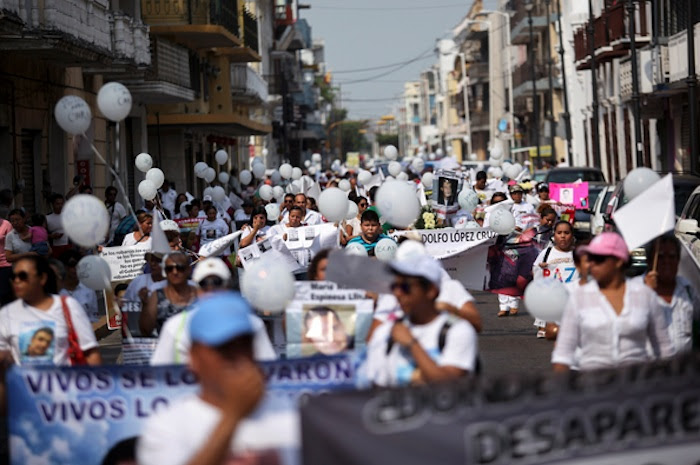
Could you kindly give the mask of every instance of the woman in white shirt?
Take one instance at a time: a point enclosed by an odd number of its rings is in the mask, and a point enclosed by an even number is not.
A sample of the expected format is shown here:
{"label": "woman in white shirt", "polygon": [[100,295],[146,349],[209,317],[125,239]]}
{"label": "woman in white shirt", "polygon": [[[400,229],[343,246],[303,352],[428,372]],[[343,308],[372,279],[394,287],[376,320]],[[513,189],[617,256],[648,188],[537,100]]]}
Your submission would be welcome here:
{"label": "woman in white shirt", "polygon": [[239,247],[240,248],[244,248],[260,240],[264,239],[271,227],[266,225],[267,219],[267,213],[264,207],[256,207],[251,214],[252,226],[247,224],[240,228],[243,232]]}
{"label": "woman in white shirt", "polygon": [[[554,227],[554,233],[552,237],[553,244],[542,250],[533,264],[533,279],[540,279],[550,277],[556,279],[565,284],[578,281],[579,277],[574,261],[573,251],[574,247],[574,234],[573,227],[568,221],[558,221]],[[538,329],[537,338],[544,338],[545,334],[544,330],[546,323],[544,320],[536,319],[534,324]]]}
{"label": "woman in white shirt", "polygon": [[626,279],[625,270],[629,257],[627,245],[618,233],[607,232],[599,235],[582,251],[588,255],[590,275],[595,281],[573,291],[567,302],[552,359],[554,372],[568,371],[575,361],[576,348],[580,348],[578,363],[580,370],[592,370],[648,361],[647,342],[651,343],[655,356],[668,357],[674,355],[674,349],[662,311],[653,291],[642,283]]}
{"label": "woman in white shirt", "polygon": [[123,240],[121,246],[131,246],[139,244],[150,245],[151,241],[150,235],[153,224],[153,217],[151,213],[142,212],[137,215],[137,220],[141,230],[137,229],[133,232],[126,235]]}
{"label": "woman in white shirt", "polygon": [[202,221],[199,225],[197,234],[198,236],[200,248],[206,244],[229,234],[229,227],[224,220],[217,217],[218,211],[214,206],[209,206],[206,210],[206,219]]}

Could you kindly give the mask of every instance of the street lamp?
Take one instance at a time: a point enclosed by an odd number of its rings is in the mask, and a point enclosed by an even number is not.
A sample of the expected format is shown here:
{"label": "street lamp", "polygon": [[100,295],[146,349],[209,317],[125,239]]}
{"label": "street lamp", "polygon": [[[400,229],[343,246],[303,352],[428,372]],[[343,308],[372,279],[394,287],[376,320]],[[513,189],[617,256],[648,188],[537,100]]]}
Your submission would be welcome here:
{"label": "street lamp", "polygon": [[548,96],[547,115],[550,125],[550,140],[551,154],[550,159],[553,166],[557,163],[555,142],[556,128],[556,123],[554,118],[553,99],[553,77],[552,68],[553,62],[551,54],[551,30],[550,26],[551,0],[545,0],[546,10],[546,50],[548,77]]}
{"label": "street lamp", "polygon": [[506,40],[507,52],[507,70],[508,78],[509,100],[508,104],[510,115],[510,125],[511,131],[510,146],[511,154],[514,147],[515,137],[514,114],[514,106],[513,102],[514,98],[513,93],[513,80],[511,48],[511,31],[510,16],[508,13],[494,10],[482,10],[476,14],[475,17],[494,14],[499,15],[505,18],[506,24],[505,28],[507,36]]}
{"label": "street lamp", "polygon": [[524,6],[527,12],[528,17],[529,33],[530,44],[529,57],[531,64],[532,95],[533,103],[533,122],[536,147],[537,164],[540,169],[542,165],[540,150],[539,129],[539,102],[537,98],[536,79],[536,71],[534,47],[534,37],[532,13],[534,6],[531,0],[526,0]]}

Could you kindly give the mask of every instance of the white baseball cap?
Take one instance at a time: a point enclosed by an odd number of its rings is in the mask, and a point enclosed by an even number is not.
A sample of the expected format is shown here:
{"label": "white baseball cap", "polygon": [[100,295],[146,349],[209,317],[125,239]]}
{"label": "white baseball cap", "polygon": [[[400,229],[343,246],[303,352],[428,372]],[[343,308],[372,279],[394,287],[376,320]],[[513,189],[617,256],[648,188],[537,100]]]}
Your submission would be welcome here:
{"label": "white baseball cap", "polygon": [[211,258],[206,258],[197,264],[192,275],[192,280],[198,283],[208,276],[217,276],[225,281],[231,279],[231,272],[222,259],[213,257]]}
{"label": "white baseball cap", "polygon": [[163,231],[179,231],[179,227],[175,221],[169,219],[165,219],[160,221],[160,226]]}

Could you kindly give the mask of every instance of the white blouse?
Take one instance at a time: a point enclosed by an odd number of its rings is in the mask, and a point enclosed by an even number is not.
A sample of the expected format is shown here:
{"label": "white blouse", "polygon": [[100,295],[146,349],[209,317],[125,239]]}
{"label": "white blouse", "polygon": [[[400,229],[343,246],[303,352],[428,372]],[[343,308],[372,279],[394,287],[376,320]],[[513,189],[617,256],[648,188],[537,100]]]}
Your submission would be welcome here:
{"label": "white blouse", "polygon": [[595,282],[589,283],[571,292],[562,318],[562,322],[551,362],[571,366],[575,363],[578,347],[578,364],[581,370],[615,367],[624,364],[644,362],[649,359],[646,348],[647,341],[650,342],[655,354],[664,357],[672,356],[675,351],[662,310],[653,290],[637,281],[627,279],[622,312],[618,316]]}

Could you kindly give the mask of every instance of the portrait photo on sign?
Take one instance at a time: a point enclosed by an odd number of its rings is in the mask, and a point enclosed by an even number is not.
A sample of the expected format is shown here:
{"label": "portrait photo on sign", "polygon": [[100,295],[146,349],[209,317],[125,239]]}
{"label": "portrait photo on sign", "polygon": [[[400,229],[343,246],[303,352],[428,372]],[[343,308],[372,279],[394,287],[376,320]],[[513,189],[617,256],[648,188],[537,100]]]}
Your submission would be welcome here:
{"label": "portrait photo on sign", "polygon": [[437,205],[452,206],[456,204],[457,200],[459,184],[459,180],[451,177],[440,176],[438,179],[438,190]]}
{"label": "portrait photo on sign", "polygon": [[53,357],[56,345],[55,322],[46,320],[40,321],[26,322],[21,325],[18,341],[21,359],[22,363],[30,364],[51,361]]}

